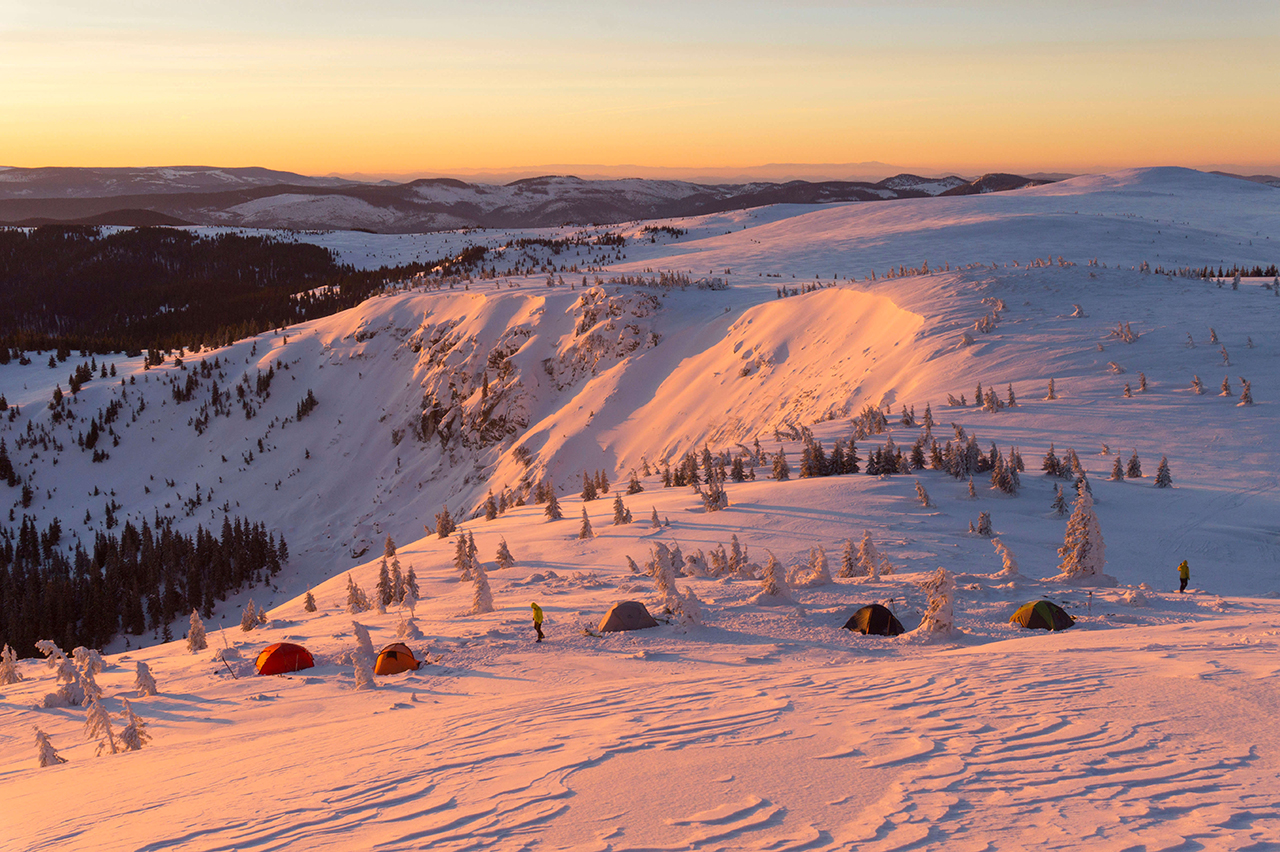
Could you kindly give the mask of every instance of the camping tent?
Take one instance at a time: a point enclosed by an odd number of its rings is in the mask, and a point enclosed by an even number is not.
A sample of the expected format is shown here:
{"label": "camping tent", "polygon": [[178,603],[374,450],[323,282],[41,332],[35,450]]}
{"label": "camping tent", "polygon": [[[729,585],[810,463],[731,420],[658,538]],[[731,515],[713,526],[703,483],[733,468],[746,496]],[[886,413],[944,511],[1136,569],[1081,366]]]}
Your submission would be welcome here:
{"label": "camping tent", "polygon": [[394,643],[384,648],[378,655],[374,669],[375,675],[388,675],[410,670],[417,670],[421,664],[413,655],[409,648],[404,643]]}
{"label": "camping tent", "polygon": [[658,626],[658,622],[650,614],[644,604],[636,601],[622,601],[614,604],[604,617],[598,628],[600,632],[612,632],[636,630]]}
{"label": "camping tent", "polygon": [[283,674],[313,667],[314,661],[309,651],[302,646],[290,643],[276,643],[262,650],[255,661],[258,674],[263,675]]}
{"label": "camping tent", "polygon": [[1009,622],[1028,628],[1050,630],[1064,630],[1070,627],[1075,623],[1073,618],[1060,607],[1050,601],[1042,600],[1026,603],[1017,610],[1011,618]]}
{"label": "camping tent", "polygon": [[844,625],[844,629],[871,635],[897,636],[904,632],[903,626],[889,609],[879,604],[871,604],[858,609]]}

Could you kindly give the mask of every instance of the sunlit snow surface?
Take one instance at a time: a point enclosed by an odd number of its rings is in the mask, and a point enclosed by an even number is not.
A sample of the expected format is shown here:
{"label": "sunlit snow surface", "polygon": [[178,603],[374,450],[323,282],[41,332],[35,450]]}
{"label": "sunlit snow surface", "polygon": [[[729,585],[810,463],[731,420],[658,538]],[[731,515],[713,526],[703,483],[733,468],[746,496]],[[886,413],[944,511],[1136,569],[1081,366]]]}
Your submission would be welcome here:
{"label": "sunlit snow surface", "polygon": [[[172,369],[116,360],[149,406],[102,465],[80,452],[14,456],[24,476],[35,470],[34,518],[91,536],[85,509],[100,523],[106,489],[135,520],[201,488],[286,534],[294,558],[276,583],[229,599],[209,623],[210,650],[191,656],[181,641],[113,654],[100,678],[113,714],[130,695],[135,661],[149,663],[162,694],[132,701],[154,738],[143,752],[96,758],[79,709],[32,710],[55,684],[41,662],[22,662],[23,683],[0,688],[0,818],[14,849],[1116,849],[1280,847],[1279,605],[1276,295],[1253,280],[1240,288],[1137,272],[1135,265],[1271,264],[1280,259],[1280,195],[1270,188],[1179,170],[1144,170],[991,196],[809,208],[767,208],[673,223],[691,232],[676,242],[633,243],[617,270],[680,269],[728,278],[731,290],[671,292],[649,316],[622,316],[660,342],[585,364],[579,290],[545,287],[545,274],[449,291],[401,293],[218,353],[239,373],[286,361],[256,418],[216,418],[202,437],[188,425],[192,405],[164,402]],[[707,515],[695,493],[647,477],[643,494],[624,497],[637,522],[615,528],[610,498],[586,504],[597,537],[579,542],[581,471],[604,468],[619,489],[635,465],[754,439],[776,452],[775,426],[808,424],[829,450],[866,403],[932,409],[941,441],[959,424],[986,448],[1018,446],[1028,464],[1017,498],[933,472],[887,478],[847,477],[729,484],[730,509]],[[473,458],[391,435],[417,413],[430,383],[480,373],[489,350],[522,326],[533,330],[513,358],[512,406],[528,418],[519,440],[561,487],[565,520],[549,524],[534,504],[466,523],[490,572],[497,612],[467,617],[472,587],[453,578],[453,542],[421,537],[443,502],[469,513],[491,487],[514,486],[524,468],[505,443]],[[838,571],[842,544],[867,530],[900,573],[794,591],[795,605],[755,607],[756,581],[680,578],[704,600],[707,623],[601,637],[584,634],[616,599],[657,600],[651,580],[627,571],[626,555],[643,564],[653,542],[678,542],[685,555],[738,538],[760,565],[769,550],[791,565],[821,545]],[[386,532],[424,582],[414,649],[439,661],[360,693],[337,656],[355,644],[343,606],[348,575],[370,590]],[[1050,513],[1052,485],[1038,470],[1048,444],[1076,450],[1091,477],[1115,590],[1053,584],[1065,520]],[[886,602],[914,629],[926,603],[915,582],[940,565],[957,574],[959,637],[939,644],[858,636],[838,628],[861,603]],[[483,234],[304,234],[367,266],[444,256]],[[0,429],[10,445],[76,361],[52,371],[39,361],[0,368],[0,389],[24,417]],[[1031,634],[1006,623],[1018,604],[1043,596],[1064,604],[1079,624],[1062,635]],[[253,678],[256,651],[282,639],[308,645],[319,666],[293,677]],[[966,532],[983,510],[1019,560],[1022,578],[1004,579],[991,541]],[[981,383],[1020,404],[995,414],[945,404]],[[459,341],[435,360],[413,349],[416,333],[446,324]],[[379,646],[394,641],[400,613],[357,615]],[[36,768],[33,724],[48,732],[68,764]],[[120,389],[98,379],[83,388],[77,411],[88,417]],[[269,627],[246,634],[237,625],[248,598],[272,607]],[[1140,453],[1144,479],[1106,482],[1115,458]],[[321,404],[302,422],[276,428],[310,387]],[[993,333],[973,331],[987,298],[1006,303]],[[549,642],[532,644],[529,602],[547,610]],[[778,300],[774,288],[835,280],[838,287]],[[888,269],[927,261],[937,274],[885,280]],[[1151,487],[1159,457],[1168,455],[1175,488]],[[519,564],[503,573],[491,561],[502,537]],[[1190,559],[1192,594],[1178,596],[1176,564]],[[905,448],[919,433],[894,419],[893,441]],[[1236,406],[1241,376],[1251,380],[1255,406]],[[206,505],[179,525],[220,523]],[[1123,321],[1142,336],[1131,344],[1109,334]],[[300,595],[313,587],[321,612],[305,614]],[[630,306],[644,291],[606,287]],[[238,650],[227,667],[211,658],[224,645]],[[579,365],[549,377],[544,359]],[[795,475],[801,445],[783,442]],[[938,505],[919,506],[917,478]],[[1027,267],[1060,256],[1077,266]],[[884,436],[858,442],[862,459]],[[653,510],[671,525],[650,529]],[[1051,377],[1060,399],[1043,400]]]}

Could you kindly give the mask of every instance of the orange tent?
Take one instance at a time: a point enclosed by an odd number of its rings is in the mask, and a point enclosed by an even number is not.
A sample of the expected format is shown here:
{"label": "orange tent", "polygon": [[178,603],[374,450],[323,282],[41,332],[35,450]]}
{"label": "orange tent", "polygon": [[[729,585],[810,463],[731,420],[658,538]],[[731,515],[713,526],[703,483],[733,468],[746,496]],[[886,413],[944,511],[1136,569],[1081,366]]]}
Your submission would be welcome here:
{"label": "orange tent", "polygon": [[315,662],[309,651],[302,646],[290,643],[276,643],[265,648],[257,657],[256,666],[258,674],[263,675],[285,674],[313,667]]}
{"label": "orange tent", "polygon": [[375,675],[388,675],[410,670],[417,670],[421,664],[406,645],[402,643],[394,643],[384,648],[378,655],[374,670]]}

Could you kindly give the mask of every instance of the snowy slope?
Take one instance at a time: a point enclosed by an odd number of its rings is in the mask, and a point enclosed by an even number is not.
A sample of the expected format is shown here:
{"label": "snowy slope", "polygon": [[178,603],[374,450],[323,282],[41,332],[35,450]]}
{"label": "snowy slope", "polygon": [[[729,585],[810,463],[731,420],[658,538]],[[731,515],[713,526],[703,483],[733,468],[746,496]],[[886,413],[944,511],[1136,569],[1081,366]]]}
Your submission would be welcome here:
{"label": "snowy slope", "polygon": [[[201,402],[175,403],[166,383],[186,371],[115,360],[138,414],[104,464],[93,464],[63,425],[64,453],[13,451],[17,436],[48,421],[47,399],[72,364],[0,367],[0,389],[24,414],[0,427],[21,473],[35,475],[34,518],[89,535],[109,489],[133,518],[181,505],[197,488],[215,493],[178,526],[215,522],[224,503],[286,533],[294,557],[274,589],[246,592],[218,607],[206,653],[187,655],[181,641],[111,655],[101,681],[114,714],[140,659],[155,670],[163,694],[134,702],[155,737],[141,753],[94,758],[80,709],[31,710],[54,683],[41,662],[21,662],[24,682],[0,688],[0,776],[11,833],[21,849],[530,848],[538,849],[987,848],[1269,848],[1280,841],[1277,734],[1278,494],[1271,449],[1277,430],[1277,293],[1253,280],[1239,287],[1136,271],[1137,264],[1275,263],[1280,197],[1271,188],[1177,170],[1144,170],[1011,193],[825,208],[778,207],[677,222],[689,235],[669,242],[632,242],[610,271],[713,270],[730,289],[668,291],[611,284],[546,287],[544,274],[390,293],[344,313],[185,359],[220,358],[224,388],[277,364],[270,395],[252,417],[213,417],[201,435],[190,425]],[[889,410],[892,432],[859,440],[860,457],[889,438],[906,448],[922,431],[896,422],[901,408],[932,409],[940,442],[959,425],[986,447],[1019,448],[1028,465],[1018,497],[927,470],[914,476],[821,478],[729,483],[729,509],[707,514],[694,491],[645,477],[644,492],[624,498],[637,523],[613,527],[611,498],[585,503],[596,537],[579,541],[581,472],[606,469],[616,490],[634,468],[758,440],[798,466],[801,446],[775,433],[804,425],[830,450],[868,403]],[[838,570],[841,548],[867,530],[899,573],[794,590],[794,605],[755,606],[758,580],[681,577],[705,604],[705,622],[600,638],[584,634],[616,599],[661,603],[650,579],[627,570],[661,541],[691,554],[738,538],[759,566],[769,551],[794,568],[820,545]],[[371,590],[385,534],[423,581],[413,648],[439,662],[353,693],[351,616],[343,611],[348,577]],[[1115,588],[1084,589],[1055,582],[1065,520],[1049,511],[1054,481],[1037,471],[1048,445],[1077,451],[1090,476]],[[452,542],[422,535],[441,505],[469,514],[491,489],[518,489],[545,474],[559,485],[565,519],[549,524],[536,504],[464,522],[491,574],[497,611],[469,617],[472,588],[455,577]],[[911,630],[927,605],[917,582],[940,565],[957,574],[958,637],[939,643],[856,636],[838,629],[860,603],[888,602]],[[353,259],[434,255],[454,236],[315,235]],[[250,676],[256,650],[276,640],[302,641],[318,656],[314,672],[270,680]],[[1044,596],[1064,604],[1080,624],[1064,635],[1029,635],[1006,623],[1018,603]],[[966,531],[983,511],[1018,559],[1021,576],[1003,576],[990,540]],[[980,384],[1019,403],[998,413],[947,404]],[[30,725],[43,728],[71,763],[36,769]],[[95,378],[73,408],[88,417],[121,389]],[[378,646],[394,640],[402,613],[361,613]],[[267,628],[242,634],[238,608],[250,598],[272,608]],[[1140,454],[1144,478],[1107,482],[1114,460]],[[530,644],[529,601],[547,609],[549,643]],[[1193,594],[1177,595],[1175,565],[1191,562]],[[1173,468],[1173,489],[1151,487],[1162,454]],[[504,573],[492,561],[501,538],[519,563]],[[304,420],[291,421],[308,388],[320,403]],[[1251,380],[1255,406],[1237,406],[1241,376]],[[928,258],[932,274],[885,277]],[[54,796],[84,803],[69,813],[48,808]],[[314,588],[320,612],[303,612],[305,589]],[[821,288],[779,300],[777,286]],[[1121,322],[1139,335],[1129,344],[1112,333]],[[937,506],[916,501],[917,479]]]}

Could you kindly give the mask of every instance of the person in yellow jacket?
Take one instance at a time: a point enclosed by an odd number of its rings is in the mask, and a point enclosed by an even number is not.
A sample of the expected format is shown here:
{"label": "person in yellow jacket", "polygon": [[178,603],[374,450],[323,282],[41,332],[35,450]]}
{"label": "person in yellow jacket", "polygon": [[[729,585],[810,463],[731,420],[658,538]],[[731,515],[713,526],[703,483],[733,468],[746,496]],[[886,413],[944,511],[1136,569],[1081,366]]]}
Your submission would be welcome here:
{"label": "person in yellow jacket", "polygon": [[531,606],[533,614],[533,623],[537,636],[536,642],[540,643],[545,638],[542,630],[542,625],[544,618],[543,611],[536,602],[532,602]]}
{"label": "person in yellow jacket", "polygon": [[1188,583],[1190,574],[1188,561],[1184,559],[1178,567],[1180,582],[1180,593],[1185,593],[1186,588]]}

